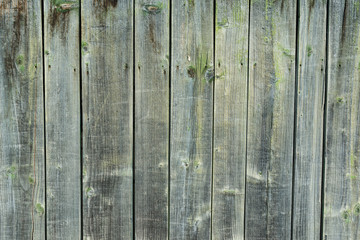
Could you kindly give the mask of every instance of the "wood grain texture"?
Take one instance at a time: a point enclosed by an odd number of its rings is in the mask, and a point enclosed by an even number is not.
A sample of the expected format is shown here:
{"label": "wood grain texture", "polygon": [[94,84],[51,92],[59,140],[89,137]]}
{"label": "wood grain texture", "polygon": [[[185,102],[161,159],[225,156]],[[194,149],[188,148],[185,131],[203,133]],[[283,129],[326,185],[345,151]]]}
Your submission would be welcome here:
{"label": "wood grain texture", "polygon": [[135,0],[135,7],[135,118],[135,227],[134,225],[136,239],[167,239],[168,233],[168,180],[169,140],[169,31],[169,1],[165,0],[155,2],[148,0]]}
{"label": "wood grain texture", "polygon": [[249,1],[245,0],[239,1],[216,0],[216,18],[215,61],[215,70],[216,76],[215,80],[214,111],[214,126],[213,197],[213,221],[212,225],[213,239],[244,239],[244,221],[245,179],[246,155],[246,137],[247,103],[248,59],[248,45]]}
{"label": "wood grain texture", "polygon": [[329,0],[329,37],[328,41],[329,47],[329,57],[327,103],[325,169],[324,224],[324,239],[360,239],[359,223],[360,205],[359,183],[360,173],[359,165],[360,149],[359,142],[360,138],[359,134],[360,128],[360,101],[359,97],[360,91],[359,69],[360,55],[360,38],[359,34],[360,24],[360,1],[351,1]]}
{"label": "wood grain texture", "polygon": [[46,154],[46,162],[47,228],[47,239],[80,239],[81,229],[80,223],[81,219],[80,213],[81,211],[81,175],[80,168],[81,164],[80,149],[80,100],[79,31],[79,2],[70,3],[60,0],[44,0],[44,13],[45,87]]}
{"label": "wood grain texture", "polygon": [[44,173],[44,131],[42,57],[41,2],[33,0],[6,0],[0,2],[0,239],[45,239],[45,223],[44,206],[45,202]]}
{"label": "wood grain texture", "polygon": [[246,239],[291,239],[291,209],[293,153],[294,113],[295,69],[296,25],[296,1],[269,1],[252,1],[250,12],[250,44],[248,122],[247,161],[245,235]]}
{"label": "wood grain texture", "polygon": [[82,28],[82,87],[83,93],[82,97],[83,111],[83,190],[83,237],[87,239],[133,239],[133,204],[132,200],[133,188],[132,152],[133,146],[133,63],[133,10],[132,1],[102,1],[84,1],[81,8]]}
{"label": "wood grain texture", "polygon": [[326,52],[326,12],[327,6],[326,1],[299,0],[299,8],[300,18],[298,24],[298,56],[297,97],[296,144],[295,169],[293,199],[293,239],[318,239],[320,235],[321,205],[322,161],[323,124],[325,93],[325,74]]}
{"label": "wood grain texture", "polygon": [[214,51],[213,46],[214,22],[214,4],[212,0],[196,1],[172,1],[172,52],[171,60],[172,64],[171,101],[171,143],[170,172],[171,176],[170,197],[170,239],[211,239],[211,190],[212,168],[212,142],[213,108],[213,86],[214,74],[213,57]]}

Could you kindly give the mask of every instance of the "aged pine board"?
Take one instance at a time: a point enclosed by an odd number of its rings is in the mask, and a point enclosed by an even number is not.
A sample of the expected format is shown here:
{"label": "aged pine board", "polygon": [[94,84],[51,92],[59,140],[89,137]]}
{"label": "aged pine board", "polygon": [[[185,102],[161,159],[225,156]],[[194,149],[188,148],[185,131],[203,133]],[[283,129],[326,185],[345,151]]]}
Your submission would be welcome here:
{"label": "aged pine board", "polygon": [[170,174],[170,239],[211,239],[211,191],[212,169],[212,138],[213,116],[213,90],[214,72],[213,59],[214,51],[213,46],[214,22],[214,4],[213,0],[197,1],[172,1],[171,66],[171,105]]}
{"label": "aged pine board", "polygon": [[80,187],[81,183],[80,130],[80,72],[79,59],[80,55],[79,32],[79,3],[70,3],[60,0],[44,0],[44,42],[45,64],[45,113],[46,135],[46,188],[47,204],[46,208],[47,228],[47,239],[79,239],[81,232],[81,213],[81,191]]}
{"label": "aged pine board", "polygon": [[359,167],[360,148],[359,144],[360,116],[360,79],[359,71],[360,53],[360,38],[359,34],[360,24],[360,1],[351,1],[329,0],[329,16],[328,51],[329,61],[327,90],[326,129],[325,176],[324,215],[323,238],[328,240],[333,239],[360,239],[359,220],[360,209],[359,180],[360,176]]}
{"label": "aged pine board", "polygon": [[269,1],[251,1],[250,20],[249,86],[248,119],[247,154],[245,233],[245,239],[291,239],[291,220],[293,149],[294,113],[295,67],[296,21],[296,1]]}
{"label": "aged pine board", "polygon": [[295,147],[296,152],[294,166],[295,169],[293,199],[293,239],[319,239],[320,233],[321,211],[322,155],[324,103],[325,99],[326,36],[326,12],[327,6],[326,1],[300,0],[299,5],[298,39],[297,86],[296,144]]}
{"label": "aged pine board", "polygon": [[83,122],[83,237],[87,239],[132,239],[133,235],[133,203],[132,199],[133,195],[132,145],[133,133],[133,11],[132,1],[94,1],[84,1],[81,7],[82,39],[82,90]]}
{"label": "aged pine board", "polygon": [[44,206],[45,202],[44,175],[44,133],[42,60],[41,2],[33,0],[5,0],[0,3],[0,239],[45,239],[45,223]]}
{"label": "aged pine board", "polygon": [[155,2],[148,0],[135,0],[135,7],[135,109],[135,137],[134,141],[135,147],[135,154],[134,158],[135,164],[135,204],[134,208],[135,214],[135,224],[134,229],[136,239],[167,239],[168,233],[168,176],[169,146],[169,22],[170,18],[169,5],[169,1],[165,0]]}
{"label": "aged pine board", "polygon": [[248,64],[248,47],[249,1],[245,0],[239,1],[217,0],[215,22],[216,26],[215,51],[215,70],[216,76],[215,80],[214,111],[214,143],[213,180],[212,239],[244,239],[244,220],[246,149],[247,98]]}

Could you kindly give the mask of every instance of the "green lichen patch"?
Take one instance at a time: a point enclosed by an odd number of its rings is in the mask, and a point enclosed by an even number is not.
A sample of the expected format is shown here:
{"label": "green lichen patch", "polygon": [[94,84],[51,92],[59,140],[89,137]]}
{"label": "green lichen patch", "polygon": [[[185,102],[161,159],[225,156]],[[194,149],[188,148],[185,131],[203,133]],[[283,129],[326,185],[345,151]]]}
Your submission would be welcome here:
{"label": "green lichen patch", "polygon": [[9,167],[6,171],[6,176],[11,178],[12,179],[16,178],[16,167],[14,166]]}
{"label": "green lichen patch", "polygon": [[187,73],[190,78],[195,78],[196,74],[196,70],[194,66],[189,66],[187,69]]}
{"label": "green lichen patch", "polygon": [[351,221],[351,211],[349,210],[345,210],[341,213],[341,217],[345,223],[350,223]]}
{"label": "green lichen patch", "polygon": [[93,188],[91,187],[87,187],[85,191],[85,193],[88,199],[89,198],[90,198],[94,196],[95,194],[95,192]]}
{"label": "green lichen patch", "polygon": [[359,216],[360,214],[360,203],[356,203],[353,208],[353,213],[355,216]]}
{"label": "green lichen patch", "polygon": [[38,215],[42,216],[44,214],[45,210],[45,208],[43,204],[39,203],[38,203],[35,205],[35,209],[38,214]]}
{"label": "green lichen patch", "polygon": [[156,4],[145,4],[143,7],[143,12],[147,14],[155,15],[161,12],[163,8],[163,3],[160,2]]}
{"label": "green lichen patch", "polygon": [[45,55],[49,55],[51,53],[47,50],[45,50]]}
{"label": "green lichen patch", "polygon": [[312,48],[310,45],[307,45],[306,49],[307,53],[307,55],[309,58],[312,54],[313,53]]}
{"label": "green lichen patch", "polygon": [[217,22],[217,30],[221,28],[225,28],[229,27],[229,23],[228,18],[223,18],[222,20]]}
{"label": "green lichen patch", "polygon": [[33,176],[30,175],[28,179],[29,180],[29,184],[32,185],[34,185],[35,181],[35,178],[34,180]]}
{"label": "green lichen patch", "polygon": [[235,189],[226,189],[222,190],[222,193],[227,196],[235,196],[237,194],[237,190]]}
{"label": "green lichen patch", "polygon": [[336,100],[337,103],[343,103],[344,102],[344,98],[342,97],[337,97]]}

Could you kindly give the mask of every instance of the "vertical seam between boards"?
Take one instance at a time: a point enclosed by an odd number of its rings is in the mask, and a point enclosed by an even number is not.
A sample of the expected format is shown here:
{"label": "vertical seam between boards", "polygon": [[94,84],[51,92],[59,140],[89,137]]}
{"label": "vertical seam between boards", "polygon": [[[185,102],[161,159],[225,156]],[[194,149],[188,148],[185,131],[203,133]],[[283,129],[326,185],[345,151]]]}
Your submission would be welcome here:
{"label": "vertical seam between boards", "polygon": [[42,60],[43,90],[43,122],[44,130],[43,134],[44,158],[43,157],[44,165],[44,170],[43,168],[44,174],[44,198],[45,212],[44,217],[45,215],[44,224],[44,236],[46,240],[47,238],[47,176],[46,172],[47,174],[46,160],[47,162],[46,153],[46,123],[46,109],[45,96],[46,92],[45,85],[45,37],[45,23],[44,25],[45,12],[44,1],[41,1],[41,18],[42,38]]}
{"label": "vertical seam between boards", "polygon": [[246,236],[246,205],[247,177],[247,168],[248,148],[248,122],[249,116],[248,118],[249,106],[249,98],[250,68],[250,30],[251,24],[250,20],[251,16],[251,0],[249,0],[249,4],[248,9],[249,10],[248,15],[248,37],[247,41],[248,45],[247,54],[247,88],[246,115],[246,126],[245,153],[245,167],[244,172],[245,170],[244,179],[244,204],[243,229],[243,237],[245,240]]}
{"label": "vertical seam between boards", "polygon": [[78,51],[79,57],[79,94],[80,102],[79,106],[80,110],[80,229],[81,227],[80,232],[81,239],[83,239],[83,188],[83,115],[82,94],[82,48],[82,23],[81,19],[82,7],[81,0],[79,3],[79,53]]}
{"label": "vertical seam between boards", "polygon": [[133,209],[132,216],[132,236],[134,240],[136,235],[135,232],[136,221],[135,216],[135,129],[135,98],[136,100],[135,93],[135,62],[136,62],[135,55],[136,54],[135,47],[135,21],[136,23],[135,14],[136,0],[133,0],[132,3],[133,7],[132,16],[133,27],[132,38],[132,43],[133,47],[132,52],[133,57],[132,55],[133,64],[132,69],[133,69],[132,76],[132,84],[133,90],[132,88],[133,93],[132,100],[132,112],[133,122],[132,131],[133,129],[132,136],[132,145],[133,143],[132,150],[132,211]]}
{"label": "vertical seam between boards", "polygon": [[291,207],[291,216],[290,235],[290,239],[293,239],[293,234],[294,214],[294,203],[295,199],[294,195],[295,191],[294,187],[295,185],[295,180],[296,158],[296,153],[297,125],[297,110],[298,96],[297,98],[298,90],[298,83],[299,69],[298,65],[299,61],[299,30],[300,4],[300,0],[296,0],[296,16],[295,29],[296,33],[295,42],[296,40],[295,47],[295,76],[294,97],[294,113],[293,118],[294,116],[293,125],[293,159],[292,174]]}
{"label": "vertical seam between boards", "polygon": [[326,33],[325,56],[325,65],[324,88],[324,93],[323,116],[323,125],[322,154],[322,161],[321,184],[321,204],[320,227],[320,239],[323,239],[324,225],[324,214],[325,188],[324,190],[325,184],[325,174],[326,152],[326,134],[327,126],[326,128],[327,122],[327,103],[328,81],[328,70],[329,42],[329,19],[330,1],[327,1],[326,12]]}
{"label": "vertical seam between boards", "polygon": [[212,93],[212,130],[211,157],[211,179],[210,184],[211,182],[210,203],[210,209],[211,213],[210,218],[210,239],[212,239],[213,231],[213,206],[214,186],[214,131],[215,133],[214,128],[215,124],[214,123],[215,117],[214,112],[215,114],[215,88],[216,70],[215,72],[216,66],[216,53],[215,55],[216,47],[216,20],[215,22],[216,16],[216,0],[214,0],[213,3],[213,34],[213,75],[212,88],[213,86]]}
{"label": "vertical seam between boards", "polygon": [[169,72],[169,110],[168,114],[169,114],[168,118],[169,123],[168,144],[168,197],[168,201],[167,205],[168,209],[168,221],[167,228],[168,226],[167,233],[167,238],[170,239],[170,226],[171,228],[170,219],[170,194],[171,188],[170,190],[171,176],[171,167],[170,163],[171,157],[171,95],[171,77],[172,71],[171,73],[172,55],[172,43],[171,45],[172,39],[172,0],[169,0],[169,56],[168,60]]}

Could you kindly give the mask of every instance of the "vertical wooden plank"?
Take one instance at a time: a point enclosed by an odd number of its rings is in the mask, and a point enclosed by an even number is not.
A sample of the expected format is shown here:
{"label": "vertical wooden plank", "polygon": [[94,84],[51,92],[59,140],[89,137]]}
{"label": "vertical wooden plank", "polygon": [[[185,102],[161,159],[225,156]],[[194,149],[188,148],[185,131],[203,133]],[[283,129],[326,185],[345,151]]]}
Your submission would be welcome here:
{"label": "vertical wooden plank", "polygon": [[0,3],[0,136],[0,239],[45,239],[45,224],[44,207],[45,201],[44,180],[44,134],[42,57],[41,2],[33,0],[5,0]]}
{"label": "vertical wooden plank", "polygon": [[45,77],[45,104],[46,138],[46,162],[47,206],[46,210],[47,216],[47,239],[79,239],[81,232],[80,223],[81,179],[80,164],[81,166],[80,149],[80,111],[79,44],[79,3],[75,2],[60,0],[45,0],[44,11]]}
{"label": "vertical wooden plank", "polygon": [[169,21],[169,1],[165,0],[158,1],[144,0],[135,0],[135,7],[135,118],[135,220],[135,233],[136,239],[167,239],[168,231],[168,187],[169,111]]}
{"label": "vertical wooden plank", "polygon": [[320,235],[321,207],[322,157],[323,125],[325,89],[325,72],[326,50],[326,12],[327,6],[326,1],[318,0],[299,0],[299,10],[300,18],[298,24],[298,59],[297,92],[296,147],[295,166],[293,206],[293,239],[318,239]]}
{"label": "vertical wooden plank", "polygon": [[296,1],[279,1],[268,0],[264,1],[251,1],[250,32],[249,94],[247,160],[245,238],[250,239],[291,239],[291,218],[293,150],[294,106],[295,70],[296,20]]}
{"label": "vertical wooden plank", "polygon": [[133,93],[133,14],[132,1],[98,1],[84,1],[81,8],[82,30],[82,58],[83,94],[82,98],[83,110],[83,220],[84,239],[132,239],[133,235],[132,227],[133,221],[132,187],[133,181],[132,167]]}
{"label": "vertical wooden plank", "polygon": [[216,14],[215,67],[216,79],[215,77],[214,114],[214,127],[213,196],[213,221],[212,225],[213,239],[244,239],[244,217],[246,150],[247,93],[248,69],[248,45],[249,1],[245,0],[238,1],[216,0]]}
{"label": "vertical wooden plank", "polygon": [[171,176],[170,197],[170,239],[210,239],[211,221],[211,190],[212,168],[213,87],[214,74],[213,65],[213,38],[214,34],[213,23],[214,19],[213,10],[214,4],[213,0],[199,1],[172,1],[172,52],[171,61],[172,65],[171,102],[171,115],[170,172]]}
{"label": "vertical wooden plank", "polygon": [[324,218],[324,227],[323,231],[324,239],[360,239],[359,223],[360,205],[359,183],[360,173],[359,165],[360,153],[359,137],[360,125],[360,100],[359,96],[360,92],[360,77],[359,73],[360,65],[360,38],[359,34],[360,24],[360,0],[345,1],[337,0],[329,0],[329,26],[328,53],[329,59],[328,78],[326,130],[325,175]]}

